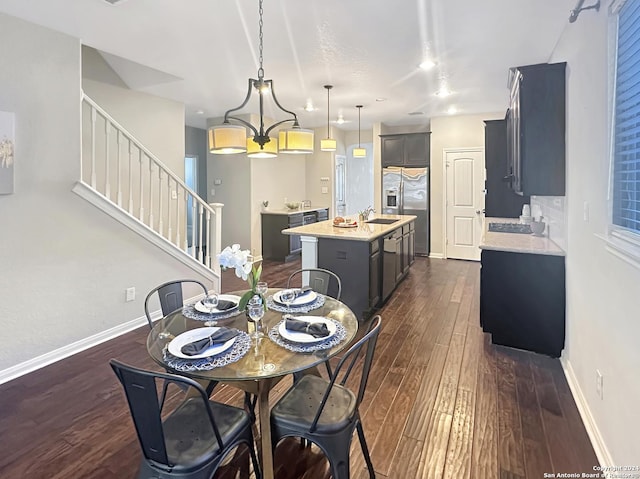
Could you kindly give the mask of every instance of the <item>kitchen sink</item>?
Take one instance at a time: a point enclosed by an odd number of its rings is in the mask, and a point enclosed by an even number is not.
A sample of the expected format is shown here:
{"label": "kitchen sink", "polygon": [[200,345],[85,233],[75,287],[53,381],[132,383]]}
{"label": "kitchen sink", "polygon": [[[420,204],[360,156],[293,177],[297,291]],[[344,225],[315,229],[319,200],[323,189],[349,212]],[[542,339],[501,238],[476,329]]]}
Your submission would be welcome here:
{"label": "kitchen sink", "polygon": [[366,223],[375,224],[382,224],[386,225],[395,223],[396,222],[400,220],[395,219],[379,218],[378,218],[370,220],[364,222]]}
{"label": "kitchen sink", "polygon": [[498,223],[490,222],[488,226],[488,231],[493,232],[515,233],[520,234],[531,234],[532,232],[531,228],[529,224],[513,223]]}

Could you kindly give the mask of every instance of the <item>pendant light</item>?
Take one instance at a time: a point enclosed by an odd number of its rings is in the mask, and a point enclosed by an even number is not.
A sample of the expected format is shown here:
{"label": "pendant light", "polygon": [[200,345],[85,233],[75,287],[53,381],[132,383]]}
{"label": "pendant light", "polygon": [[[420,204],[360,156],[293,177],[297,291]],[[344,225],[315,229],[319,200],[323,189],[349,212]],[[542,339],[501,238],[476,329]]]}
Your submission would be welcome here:
{"label": "pendant light", "polygon": [[360,127],[361,123],[361,116],[360,116],[362,105],[355,105],[358,110],[358,147],[353,149],[353,158],[363,158],[367,156],[366,149],[361,147],[361,137],[360,139],[361,131]]}
{"label": "pendant light", "polygon": [[[299,124],[296,114],[282,107],[275,94],[273,80],[264,80],[263,55],[263,0],[259,0],[259,65],[257,79],[249,78],[247,94],[242,104],[227,111],[224,116],[223,124],[209,128],[209,153],[220,154],[247,153],[247,144],[250,140],[258,146],[250,145],[250,149],[259,151],[250,151],[254,156],[261,153],[271,155],[277,150],[276,142],[268,135],[277,127],[288,122],[293,122],[291,128],[284,129],[279,131],[279,153],[313,153],[314,135],[312,130],[302,129]],[[259,97],[259,126],[256,127],[241,118],[231,115],[235,112],[244,108],[250,99],[255,89]],[[269,94],[277,107],[291,117],[273,124],[265,130],[264,113],[264,98]],[[253,135],[247,139],[246,128],[250,129]],[[231,120],[241,125],[231,125]]]}
{"label": "pendant light", "polygon": [[330,110],[329,112],[330,103],[329,98],[330,94],[330,90],[334,87],[331,85],[324,85],[324,88],[327,89],[327,138],[321,140],[321,151],[325,151],[329,152],[336,151],[337,147],[337,141],[331,137],[330,124]]}

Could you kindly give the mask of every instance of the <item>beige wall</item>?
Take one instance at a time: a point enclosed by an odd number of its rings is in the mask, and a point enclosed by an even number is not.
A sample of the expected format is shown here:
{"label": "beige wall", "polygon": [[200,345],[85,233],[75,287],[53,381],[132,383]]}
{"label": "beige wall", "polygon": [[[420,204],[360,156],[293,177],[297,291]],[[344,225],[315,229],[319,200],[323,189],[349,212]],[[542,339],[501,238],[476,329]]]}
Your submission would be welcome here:
{"label": "beige wall", "polygon": [[441,258],[444,252],[443,235],[444,220],[443,216],[444,198],[444,173],[443,150],[450,148],[484,147],[484,120],[499,119],[504,117],[504,112],[473,115],[438,117],[431,119],[430,172],[431,189],[430,244],[430,255]]}
{"label": "beige wall", "polygon": [[[609,174],[608,73],[609,58],[607,54],[608,40],[608,17],[606,7],[597,12],[590,11],[565,29],[551,57],[550,62],[567,61],[567,193],[564,206],[567,232],[567,299],[566,344],[562,359],[578,394],[577,399],[586,411],[587,427],[603,442],[595,444],[604,454],[600,459],[611,465],[637,465],[640,457],[640,442],[636,439],[640,426],[640,378],[639,317],[640,267],[622,259],[611,252],[603,240],[609,223],[608,180]],[[596,369],[603,375],[603,399],[596,392]],[[588,221],[584,219],[583,211],[585,202],[589,209]]]}
{"label": "beige wall", "polygon": [[[75,344],[136,319],[144,320],[143,304],[146,293],[158,284],[178,277],[195,276],[192,271],[72,192],[72,187],[80,178],[80,127],[81,57],[79,40],[0,13],[0,56],[3,66],[0,70],[0,110],[15,112],[16,151],[15,194],[0,197],[0,217],[2,221],[2,236],[0,252],[0,323],[4,337],[9,339],[0,350],[0,377],[7,371],[22,371],[21,364],[30,361],[56,360],[63,351],[72,351]],[[125,302],[125,290],[134,286],[137,292],[136,301]]]}

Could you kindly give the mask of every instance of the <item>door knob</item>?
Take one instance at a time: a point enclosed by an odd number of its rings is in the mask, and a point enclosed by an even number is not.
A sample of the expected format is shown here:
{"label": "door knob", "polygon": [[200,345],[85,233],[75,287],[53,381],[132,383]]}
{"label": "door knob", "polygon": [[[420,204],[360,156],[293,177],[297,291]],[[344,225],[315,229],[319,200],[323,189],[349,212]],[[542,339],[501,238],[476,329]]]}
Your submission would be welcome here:
{"label": "door knob", "polygon": [[485,210],[483,209],[481,210],[479,209],[475,211],[477,215],[478,214],[479,215],[480,214],[484,214],[485,212]]}

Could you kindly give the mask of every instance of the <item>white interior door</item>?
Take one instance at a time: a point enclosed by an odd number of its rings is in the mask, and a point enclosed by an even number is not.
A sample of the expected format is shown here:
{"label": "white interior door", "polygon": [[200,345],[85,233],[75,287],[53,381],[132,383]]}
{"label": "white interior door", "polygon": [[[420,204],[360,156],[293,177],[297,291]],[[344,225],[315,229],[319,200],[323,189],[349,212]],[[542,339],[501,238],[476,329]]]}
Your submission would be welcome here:
{"label": "white interior door", "polygon": [[482,223],[484,207],[484,193],[485,171],[484,152],[483,148],[469,149],[445,150],[446,200],[446,208],[445,219],[446,223],[445,256],[449,258],[472,260],[480,260],[480,254],[479,243],[482,232]]}

